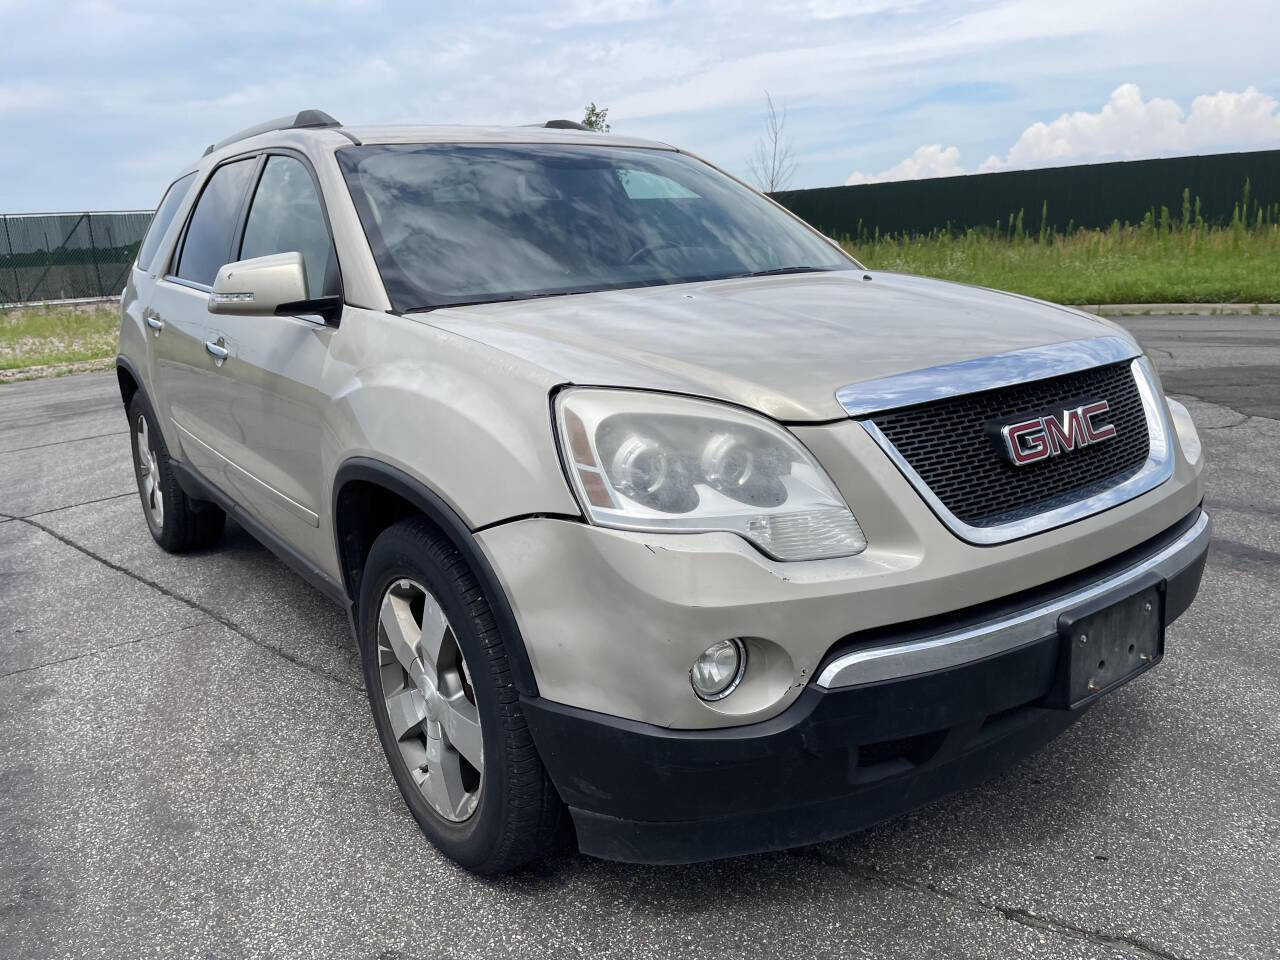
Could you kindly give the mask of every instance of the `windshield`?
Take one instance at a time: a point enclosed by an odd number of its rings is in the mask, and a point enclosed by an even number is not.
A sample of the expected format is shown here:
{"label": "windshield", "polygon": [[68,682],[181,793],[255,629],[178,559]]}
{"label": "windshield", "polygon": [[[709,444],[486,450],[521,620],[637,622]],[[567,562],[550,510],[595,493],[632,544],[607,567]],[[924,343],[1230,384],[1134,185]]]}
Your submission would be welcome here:
{"label": "windshield", "polygon": [[704,163],[674,152],[654,149],[558,145],[393,144],[343,148],[337,155],[394,309],[401,312],[444,306],[795,271],[853,269],[856,265],[825,240],[759,196]]}

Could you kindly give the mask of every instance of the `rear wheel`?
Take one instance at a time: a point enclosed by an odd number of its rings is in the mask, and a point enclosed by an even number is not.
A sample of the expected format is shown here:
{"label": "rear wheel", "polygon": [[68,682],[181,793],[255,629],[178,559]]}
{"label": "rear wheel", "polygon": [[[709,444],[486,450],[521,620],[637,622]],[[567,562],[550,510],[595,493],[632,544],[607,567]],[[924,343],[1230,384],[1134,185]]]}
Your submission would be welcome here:
{"label": "rear wheel", "polygon": [[225,522],[225,513],[213,503],[190,498],[183,491],[173,471],[163,436],[159,430],[150,406],[140,392],[134,395],[127,408],[136,481],[148,527],[154,539],[163,549],[174,553],[211,546],[221,537]]}
{"label": "rear wheel", "polygon": [[458,551],[425,520],[407,520],[386,529],[373,544],[363,575],[360,604],[361,648],[366,684],[377,729],[396,783],[421,829],[444,853],[474,872],[491,874],[509,871],[551,850],[564,833],[566,814],[536,752],[512,682],[505,645],[482,589]]}

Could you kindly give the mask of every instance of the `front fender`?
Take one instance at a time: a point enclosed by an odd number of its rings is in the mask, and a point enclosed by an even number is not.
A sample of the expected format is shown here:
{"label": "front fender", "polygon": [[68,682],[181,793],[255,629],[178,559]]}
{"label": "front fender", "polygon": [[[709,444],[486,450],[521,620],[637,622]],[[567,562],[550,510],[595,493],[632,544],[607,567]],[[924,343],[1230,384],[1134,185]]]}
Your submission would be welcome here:
{"label": "front fender", "polygon": [[357,456],[389,464],[437,493],[472,531],[510,518],[535,514],[580,515],[563,473],[552,429],[549,393],[560,381],[543,368],[514,359],[494,349],[410,318],[348,308],[331,349],[334,371],[343,374],[329,391],[331,403],[326,455],[328,475],[334,478],[341,464]]}

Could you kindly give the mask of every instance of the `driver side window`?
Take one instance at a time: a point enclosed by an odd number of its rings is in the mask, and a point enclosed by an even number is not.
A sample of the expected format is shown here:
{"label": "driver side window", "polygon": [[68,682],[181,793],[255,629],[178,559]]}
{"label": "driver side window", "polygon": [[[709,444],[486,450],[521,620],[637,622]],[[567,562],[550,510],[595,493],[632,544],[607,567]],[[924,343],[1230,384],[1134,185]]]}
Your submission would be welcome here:
{"label": "driver side window", "polygon": [[246,223],[238,259],[248,259],[277,253],[298,252],[303,257],[309,299],[340,294],[340,279],[335,249],[324,218],[323,209],[312,177],[301,161],[289,156],[273,155],[268,158],[255,193]]}

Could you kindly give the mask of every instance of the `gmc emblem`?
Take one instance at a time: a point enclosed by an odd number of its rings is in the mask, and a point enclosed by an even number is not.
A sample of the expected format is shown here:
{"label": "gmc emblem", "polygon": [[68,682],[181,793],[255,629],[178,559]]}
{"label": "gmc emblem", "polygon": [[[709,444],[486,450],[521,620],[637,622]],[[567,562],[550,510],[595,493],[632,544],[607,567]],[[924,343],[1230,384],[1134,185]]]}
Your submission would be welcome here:
{"label": "gmc emblem", "polygon": [[1031,464],[1069,451],[1116,437],[1115,425],[1096,420],[1110,411],[1107,401],[1098,401],[1063,411],[1061,417],[1051,414],[1004,425],[999,429],[1004,451],[1011,463],[1016,466]]}

